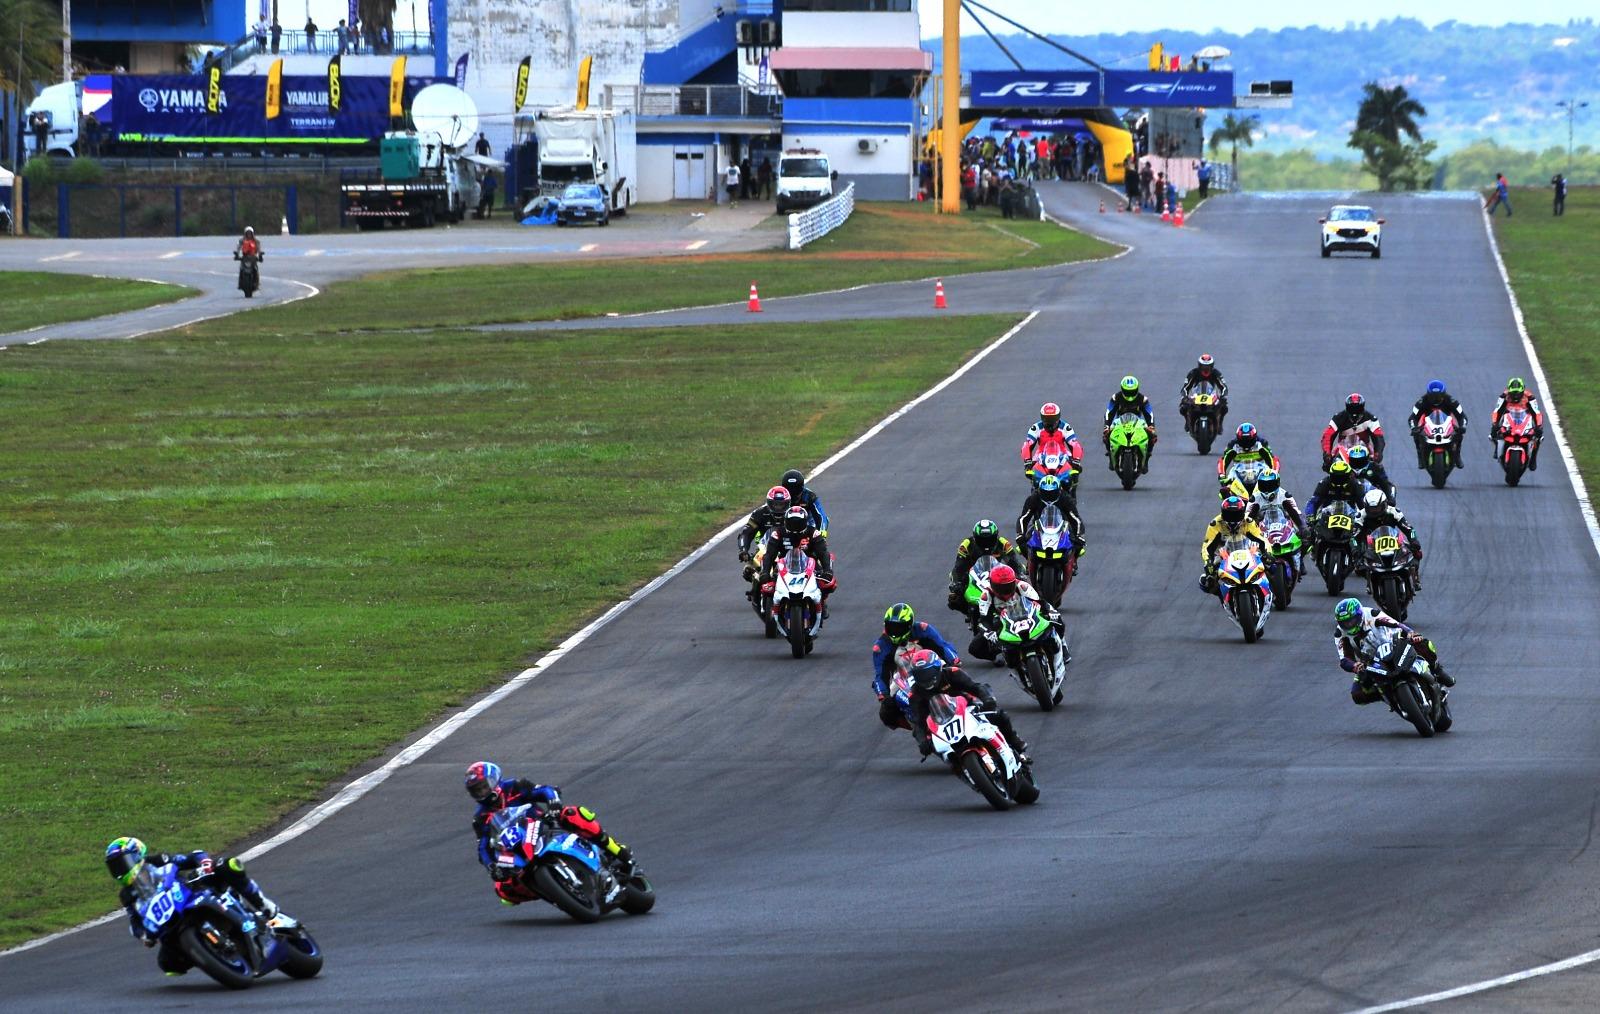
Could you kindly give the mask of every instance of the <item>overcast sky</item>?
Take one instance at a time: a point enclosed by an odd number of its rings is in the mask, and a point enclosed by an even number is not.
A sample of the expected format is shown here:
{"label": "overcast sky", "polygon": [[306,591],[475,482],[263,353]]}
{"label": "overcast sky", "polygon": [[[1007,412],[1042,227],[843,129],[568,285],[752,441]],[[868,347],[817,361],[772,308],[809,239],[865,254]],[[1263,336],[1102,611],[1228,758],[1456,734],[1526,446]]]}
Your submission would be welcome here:
{"label": "overcast sky", "polygon": [[[1431,25],[1452,19],[1472,24],[1497,25],[1513,21],[1537,24],[1563,24],[1572,19],[1596,17],[1598,5],[1592,0],[1522,0],[1510,5],[1501,0],[1348,0],[1313,13],[1293,4],[1266,4],[1241,0],[1213,0],[1208,4],[1184,0],[1145,0],[1136,4],[1087,4],[1041,3],[1037,0],[982,0],[984,5],[1041,32],[1053,34],[1084,34],[1138,32],[1163,28],[1199,31],[1215,29],[1244,33],[1257,28],[1276,29],[1314,24],[1338,29],[1348,22],[1373,22],[1398,16],[1415,18]],[[923,37],[929,38],[941,35],[943,0],[919,0]],[[1014,30],[985,15],[984,19],[998,35]],[[962,33],[977,34],[982,30],[964,14]]]}

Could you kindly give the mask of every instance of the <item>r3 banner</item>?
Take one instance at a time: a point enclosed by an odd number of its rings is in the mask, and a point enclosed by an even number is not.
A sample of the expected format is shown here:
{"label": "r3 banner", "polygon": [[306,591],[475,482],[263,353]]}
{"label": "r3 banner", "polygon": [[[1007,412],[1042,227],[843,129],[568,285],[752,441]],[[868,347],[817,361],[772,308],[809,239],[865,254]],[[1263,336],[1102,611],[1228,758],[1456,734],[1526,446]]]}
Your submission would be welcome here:
{"label": "r3 banner", "polygon": [[1099,107],[1231,107],[1233,103],[1233,72],[1227,71],[1175,73],[1119,70],[1089,71],[972,71],[969,103],[975,108],[1002,109],[1087,109]]}

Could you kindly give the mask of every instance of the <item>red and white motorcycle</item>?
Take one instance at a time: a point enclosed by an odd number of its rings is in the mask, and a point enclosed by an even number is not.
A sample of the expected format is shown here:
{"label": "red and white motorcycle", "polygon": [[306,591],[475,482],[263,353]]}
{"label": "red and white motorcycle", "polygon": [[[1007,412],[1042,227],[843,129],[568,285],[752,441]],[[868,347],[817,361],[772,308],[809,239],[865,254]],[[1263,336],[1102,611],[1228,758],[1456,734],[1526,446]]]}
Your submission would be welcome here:
{"label": "red and white motorcycle", "polygon": [[1040,794],[1030,768],[1021,764],[1015,752],[998,728],[990,722],[980,705],[965,696],[940,694],[931,699],[927,722],[931,743],[936,754],[997,810],[1006,810],[1016,803],[1029,804],[1036,802]]}
{"label": "red and white motorcycle", "polygon": [[1541,439],[1535,435],[1535,421],[1531,413],[1523,408],[1513,408],[1504,413],[1495,436],[1498,443],[1497,457],[1502,465],[1506,484],[1515,487],[1527,469]]}
{"label": "red and white motorcycle", "polygon": [[789,641],[793,658],[800,659],[811,652],[822,623],[822,593],[818,578],[816,561],[802,549],[796,547],[778,560],[776,578],[770,590],[762,590],[768,600],[766,605],[778,628]]}
{"label": "red and white motorcycle", "polygon": [[1420,431],[1425,450],[1426,467],[1434,488],[1444,488],[1449,475],[1457,465],[1454,449],[1458,423],[1455,415],[1436,408],[1420,424]]}

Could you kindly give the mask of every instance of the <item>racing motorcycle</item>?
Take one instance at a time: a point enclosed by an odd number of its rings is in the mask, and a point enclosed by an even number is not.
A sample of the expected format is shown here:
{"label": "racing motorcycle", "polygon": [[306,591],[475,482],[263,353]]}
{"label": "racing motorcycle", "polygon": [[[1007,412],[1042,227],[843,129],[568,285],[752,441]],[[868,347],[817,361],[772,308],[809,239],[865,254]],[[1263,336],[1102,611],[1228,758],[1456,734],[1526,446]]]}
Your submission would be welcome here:
{"label": "racing motorcycle", "polygon": [[1150,437],[1147,423],[1141,415],[1134,413],[1123,413],[1114,419],[1109,436],[1109,465],[1118,476],[1124,489],[1129,491],[1133,488],[1147,461],[1150,451]]}
{"label": "racing motorcycle", "polygon": [[1230,481],[1237,481],[1245,488],[1247,496],[1253,495],[1258,481],[1261,474],[1269,469],[1268,463],[1260,460],[1233,461],[1228,467],[1225,474],[1225,478]]}
{"label": "racing motorcycle", "polygon": [[1199,381],[1182,401],[1189,408],[1190,430],[1199,454],[1209,454],[1220,427],[1221,411],[1221,396],[1217,386],[1207,381]]}
{"label": "racing motorcycle", "polygon": [[762,589],[775,624],[789,642],[793,659],[802,659],[814,649],[815,639],[822,625],[821,591],[817,576],[816,561],[797,546],[779,560],[771,590]]}
{"label": "racing motorcycle", "polygon": [[1374,627],[1368,636],[1368,646],[1372,648],[1364,673],[1366,679],[1379,689],[1390,708],[1415,727],[1419,735],[1425,738],[1450,729],[1454,721],[1448,703],[1448,691],[1436,681],[1430,665],[1420,657],[1404,632],[1396,628]]}
{"label": "racing motorcycle", "polygon": [[1457,428],[1456,416],[1436,408],[1420,423],[1419,430],[1426,454],[1426,468],[1434,488],[1443,488],[1450,474],[1456,466],[1455,456],[1453,449]]}
{"label": "racing motorcycle", "polygon": [[1033,475],[1030,481],[1037,483],[1038,478],[1047,475],[1054,475],[1061,479],[1063,488],[1070,488],[1073,462],[1071,454],[1064,451],[1053,451],[1036,455],[1031,466]]}
{"label": "racing motorcycle", "polygon": [[1341,594],[1354,560],[1354,542],[1360,510],[1345,501],[1332,501],[1319,509],[1313,523],[1313,540],[1316,565],[1325,582],[1329,596]]}
{"label": "racing motorcycle", "polygon": [[1027,557],[1028,580],[1043,599],[1058,607],[1075,573],[1077,566],[1077,555],[1064,514],[1056,504],[1047,504],[1032,523],[1023,547]]}
{"label": "racing motorcycle", "polygon": [[323,955],[315,940],[296,919],[280,911],[271,921],[264,921],[228,888],[217,892],[198,879],[186,881],[174,865],[155,867],[145,864],[137,873],[135,910],[148,933],[165,946],[169,941],[184,958],[222,985],[236,990],[250,986],[254,980],[278,970],[295,979],[310,979],[322,971]]}
{"label": "racing motorcycle", "polygon": [[1243,537],[1229,537],[1218,550],[1217,583],[1222,607],[1239,626],[1247,643],[1255,643],[1264,633],[1267,618],[1273,606],[1273,591],[1266,566],[1253,542]]}
{"label": "racing motorcycle", "polygon": [[1526,471],[1537,441],[1534,435],[1534,418],[1526,409],[1512,408],[1502,416],[1496,438],[1500,443],[1498,457],[1503,468],[1506,485],[1516,486]]}
{"label": "racing motorcycle", "polygon": [[1006,663],[1022,688],[1036,698],[1042,711],[1051,711],[1064,695],[1061,689],[1065,674],[1066,656],[1065,641],[1037,603],[1027,596],[1018,594],[998,610],[997,642]]}
{"label": "racing motorcycle", "polygon": [[1402,621],[1406,619],[1408,607],[1415,594],[1410,568],[1410,549],[1402,532],[1396,526],[1384,525],[1376,528],[1366,536],[1361,568],[1367,580],[1371,596],[1383,611]]}
{"label": "racing motorcycle", "polygon": [[236,253],[233,258],[240,263],[237,286],[244,294],[245,298],[251,298],[254,292],[260,288],[259,269],[259,261],[264,259],[264,253],[251,253],[240,254]]}
{"label": "racing motorcycle", "polygon": [[1267,570],[1275,606],[1281,609],[1288,609],[1294,588],[1302,576],[1301,567],[1303,548],[1296,526],[1282,506],[1270,505],[1262,508],[1259,524],[1266,538],[1271,554],[1267,562]]}
{"label": "racing motorcycle", "polygon": [[1016,803],[1029,804],[1036,802],[1040,794],[1030,767],[1021,764],[1012,747],[979,704],[966,696],[939,694],[931,699],[927,723],[931,744],[936,754],[997,810],[1006,810]]}
{"label": "racing motorcycle", "polygon": [[497,881],[512,881],[580,922],[591,923],[617,908],[632,916],[649,912],[656,901],[651,883],[633,863],[623,864],[593,843],[561,827],[555,818],[525,804],[496,811],[488,827],[494,861],[491,873]]}

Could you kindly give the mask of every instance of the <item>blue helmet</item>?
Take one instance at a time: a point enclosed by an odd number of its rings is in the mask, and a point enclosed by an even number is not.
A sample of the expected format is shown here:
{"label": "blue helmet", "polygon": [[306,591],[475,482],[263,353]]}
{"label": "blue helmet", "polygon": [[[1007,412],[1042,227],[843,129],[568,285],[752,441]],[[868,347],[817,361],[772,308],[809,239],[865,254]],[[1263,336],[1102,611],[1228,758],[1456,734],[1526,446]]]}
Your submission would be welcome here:
{"label": "blue helmet", "polygon": [[932,692],[938,685],[945,664],[942,658],[933,652],[925,649],[919,649],[911,654],[909,661],[909,674],[914,685],[925,692]]}
{"label": "blue helmet", "polygon": [[1353,635],[1361,632],[1365,625],[1365,619],[1361,604],[1358,599],[1352,597],[1341,600],[1335,607],[1334,616],[1336,624],[1341,631],[1347,634]]}
{"label": "blue helmet", "polygon": [[1428,394],[1442,394],[1446,392],[1446,386],[1442,380],[1435,379],[1429,381],[1426,389]]}
{"label": "blue helmet", "polygon": [[466,772],[465,787],[469,794],[480,803],[486,802],[498,788],[502,777],[500,765],[487,761],[480,761],[471,765]]}
{"label": "blue helmet", "polygon": [[1236,429],[1236,440],[1243,448],[1253,448],[1260,438],[1256,427],[1251,423],[1245,422]]}
{"label": "blue helmet", "polygon": [[1037,481],[1036,485],[1043,501],[1049,503],[1058,502],[1062,485],[1060,478],[1054,475],[1047,474],[1040,477]]}
{"label": "blue helmet", "polygon": [[147,848],[141,840],[135,837],[123,836],[111,841],[105,850],[105,861],[111,875],[123,886],[130,886],[144,864],[147,854]]}

